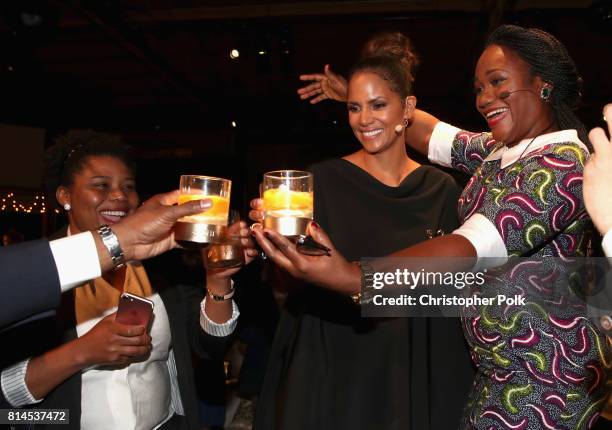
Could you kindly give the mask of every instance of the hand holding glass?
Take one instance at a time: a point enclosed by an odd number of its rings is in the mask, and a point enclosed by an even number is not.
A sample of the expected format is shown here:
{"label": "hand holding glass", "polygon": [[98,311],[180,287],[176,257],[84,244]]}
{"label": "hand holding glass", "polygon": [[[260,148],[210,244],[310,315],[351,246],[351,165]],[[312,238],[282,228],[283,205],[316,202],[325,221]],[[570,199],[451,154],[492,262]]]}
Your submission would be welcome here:
{"label": "hand holding glass", "polygon": [[234,210],[230,210],[228,222],[228,227],[224,234],[224,238],[218,243],[211,244],[205,251],[205,263],[207,268],[219,269],[238,267],[245,263],[244,252],[244,248],[241,243],[240,230],[240,217],[238,212]]}

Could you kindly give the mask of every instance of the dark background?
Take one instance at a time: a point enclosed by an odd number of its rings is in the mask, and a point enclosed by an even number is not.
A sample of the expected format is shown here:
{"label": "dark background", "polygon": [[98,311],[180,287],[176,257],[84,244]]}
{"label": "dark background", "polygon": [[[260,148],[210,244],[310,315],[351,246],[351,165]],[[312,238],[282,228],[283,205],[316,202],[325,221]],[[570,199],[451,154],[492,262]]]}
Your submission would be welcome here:
{"label": "dark background", "polygon": [[[502,22],[539,27],[555,34],[568,48],[584,78],[584,99],[578,114],[589,128],[601,124],[601,107],[612,99],[612,1],[510,1],[472,0],[353,1],[117,0],[46,1],[12,0],[0,4],[0,123],[44,129],[44,147],[58,134],[77,127],[120,133],[132,145],[139,165],[139,190],[142,197],[177,187],[179,174],[194,173],[226,177],[233,180],[232,204],[245,214],[249,199],[256,195],[261,173],[278,168],[302,168],[315,160],[347,153],[359,147],[347,124],[344,105],[328,101],[314,106],[297,98],[298,74],[321,71],[326,62],[343,74],[357,58],[362,44],[373,33],[383,30],[399,30],[411,37],[423,62],[417,73],[416,91],[418,106],[453,124],[476,130],[487,127],[474,108],[472,89],[473,68],[487,33]],[[52,212],[24,214],[10,211],[0,211],[0,233],[15,225],[30,239],[47,232],[63,221]],[[0,137],[2,165],[18,167],[25,161],[16,155],[20,142]],[[19,177],[0,185],[0,196],[15,191],[19,199],[33,201],[38,189],[23,186]],[[35,153],[24,162],[40,165],[40,154]],[[229,50],[238,49],[241,57],[232,61]]]}

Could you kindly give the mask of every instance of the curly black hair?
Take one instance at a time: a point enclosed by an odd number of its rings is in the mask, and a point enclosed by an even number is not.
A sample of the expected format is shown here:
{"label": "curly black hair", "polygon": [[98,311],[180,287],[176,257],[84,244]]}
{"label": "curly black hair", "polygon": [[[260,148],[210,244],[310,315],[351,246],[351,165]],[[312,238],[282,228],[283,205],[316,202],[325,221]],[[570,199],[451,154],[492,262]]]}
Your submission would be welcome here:
{"label": "curly black hair", "polygon": [[68,187],[72,185],[76,174],[80,172],[84,167],[88,157],[93,156],[110,156],[118,159],[125,163],[132,172],[136,174],[136,166],[131,158],[129,149],[123,142],[120,136],[91,130],[70,131],[66,134],[57,137],[54,142],[45,152],[43,172],[43,181],[49,200],[56,203],[55,194],[58,187],[63,186]]}
{"label": "curly black hair", "polygon": [[579,137],[590,148],[587,131],[584,125],[572,111],[577,108],[582,96],[582,79],[571,56],[563,44],[551,34],[536,28],[525,28],[514,25],[502,25],[493,31],[484,46],[495,45],[510,48],[529,64],[533,75],[538,76],[544,81],[553,86],[549,102],[553,111],[555,120],[560,129],[576,129]]}

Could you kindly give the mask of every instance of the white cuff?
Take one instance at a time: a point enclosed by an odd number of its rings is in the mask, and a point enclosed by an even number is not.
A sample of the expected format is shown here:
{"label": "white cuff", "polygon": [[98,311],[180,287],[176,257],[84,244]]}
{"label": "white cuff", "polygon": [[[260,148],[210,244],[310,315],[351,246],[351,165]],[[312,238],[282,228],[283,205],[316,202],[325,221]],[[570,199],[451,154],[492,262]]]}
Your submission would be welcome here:
{"label": "white cuff", "polygon": [[604,236],[602,242],[602,248],[606,256],[612,258],[612,230],[609,230]]}
{"label": "white cuff", "polygon": [[1,387],[3,395],[9,404],[13,407],[19,407],[27,405],[34,404],[41,402],[44,399],[36,400],[31,394],[26,384],[25,380],[27,368],[30,358],[27,359],[4,369],[1,374]]}
{"label": "white cuff", "polygon": [[223,323],[217,323],[209,319],[205,312],[205,305],[207,297],[205,297],[201,303],[200,325],[205,332],[213,336],[220,337],[224,337],[230,335],[235,329],[240,312],[235,302],[232,299],[232,314],[229,320]]}
{"label": "white cuff", "polygon": [[453,142],[457,133],[461,131],[460,129],[444,122],[438,122],[435,127],[431,135],[428,147],[428,159],[432,162],[447,167],[451,167],[452,160],[451,157],[451,150]]}
{"label": "white cuff", "polygon": [[49,242],[55,262],[59,276],[62,293],[84,282],[101,276],[101,271],[99,259],[94,239],[91,232],[85,232]]}
{"label": "white cuff", "polygon": [[488,268],[498,267],[506,263],[508,256],[505,244],[501,236],[492,222],[482,214],[476,213],[469,218],[457,229],[452,233],[463,236],[473,245],[476,250],[478,260],[475,266],[472,270],[476,271]]}

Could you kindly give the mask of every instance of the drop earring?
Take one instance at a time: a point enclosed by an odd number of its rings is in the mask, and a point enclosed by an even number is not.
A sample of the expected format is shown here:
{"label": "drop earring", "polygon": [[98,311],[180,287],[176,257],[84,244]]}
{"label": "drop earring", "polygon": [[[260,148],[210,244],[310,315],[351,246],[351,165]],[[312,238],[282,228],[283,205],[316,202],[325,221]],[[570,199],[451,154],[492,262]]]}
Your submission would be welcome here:
{"label": "drop earring", "polygon": [[546,86],[543,86],[540,93],[540,97],[544,102],[548,102],[551,95],[551,93],[552,89],[550,87]]}

